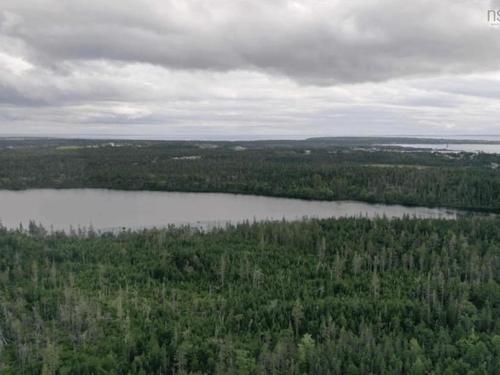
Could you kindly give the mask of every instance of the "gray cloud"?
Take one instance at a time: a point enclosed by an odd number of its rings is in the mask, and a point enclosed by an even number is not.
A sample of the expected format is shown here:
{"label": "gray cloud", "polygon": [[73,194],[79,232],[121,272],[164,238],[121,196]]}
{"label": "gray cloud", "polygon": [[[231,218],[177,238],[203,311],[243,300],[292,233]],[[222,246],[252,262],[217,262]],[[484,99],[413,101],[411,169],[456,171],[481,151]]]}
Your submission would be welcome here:
{"label": "gray cloud", "polygon": [[156,64],[175,69],[202,69],[223,71],[245,69],[283,74],[300,81],[321,84],[348,82],[376,81],[412,75],[470,72],[496,69],[500,58],[500,45],[497,32],[486,24],[486,2],[446,0],[442,1],[424,0],[402,3],[398,0],[372,1],[313,1],[257,0],[250,1],[216,0],[208,2],[195,0],[177,1],[134,1],[130,0],[105,2],[94,0],[78,0],[67,2],[48,0],[34,2],[11,0],[4,6],[2,30],[6,36],[23,41],[34,58],[54,67],[63,60],[93,60],[98,59]]}
{"label": "gray cloud", "polygon": [[0,133],[86,133],[90,132],[175,135],[224,134],[270,134],[286,136],[359,133],[419,133],[500,131],[494,120],[500,113],[499,99],[500,29],[489,26],[485,14],[496,3],[479,0],[423,0],[408,2],[397,0],[274,0],[184,0],[123,0],[117,1],[75,0],[68,2],[53,0],[4,0],[0,12]]}

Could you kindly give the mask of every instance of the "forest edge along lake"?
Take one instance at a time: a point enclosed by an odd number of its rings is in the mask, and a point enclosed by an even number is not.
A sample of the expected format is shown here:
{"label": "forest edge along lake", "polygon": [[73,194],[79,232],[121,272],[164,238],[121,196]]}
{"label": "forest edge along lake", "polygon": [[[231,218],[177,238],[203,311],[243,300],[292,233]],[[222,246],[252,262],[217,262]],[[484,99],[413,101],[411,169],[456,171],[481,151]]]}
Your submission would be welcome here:
{"label": "forest edge along lake", "polygon": [[411,207],[399,205],[376,204],[354,201],[320,201],[275,197],[222,193],[165,192],[151,191],[130,191],[99,189],[31,189],[18,191],[8,190],[0,190],[0,223],[8,229],[18,228],[21,224],[26,227],[31,220],[47,229],[66,230],[73,228],[91,228],[101,231],[113,231],[125,228],[133,230],[174,225],[188,225],[202,227],[214,227],[250,221],[299,220],[306,218],[377,217],[399,218],[405,217],[453,219],[472,213],[453,209],[443,208]]}

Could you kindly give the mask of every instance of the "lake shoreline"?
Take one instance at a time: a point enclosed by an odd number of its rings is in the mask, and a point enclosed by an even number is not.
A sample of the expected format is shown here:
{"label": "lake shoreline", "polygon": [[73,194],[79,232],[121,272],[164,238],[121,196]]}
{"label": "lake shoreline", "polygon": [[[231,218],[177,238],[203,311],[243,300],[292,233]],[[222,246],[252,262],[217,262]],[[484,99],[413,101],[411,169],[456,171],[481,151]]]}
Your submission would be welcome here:
{"label": "lake shoreline", "polygon": [[46,189],[0,190],[0,205],[3,209],[0,215],[0,220],[6,228],[17,229],[22,222],[25,227],[32,221],[46,228],[66,230],[80,228],[92,228],[96,230],[115,231],[124,229],[140,230],[150,228],[162,228],[170,226],[219,227],[247,222],[288,221],[300,221],[306,219],[321,219],[347,217],[371,218],[380,217],[396,218],[409,217],[428,219],[453,219],[471,217],[492,216],[481,212],[474,212],[443,207],[406,206],[398,204],[389,204],[348,200],[330,201],[216,192],[170,192],[160,191],[97,189]]}
{"label": "lake shoreline", "polygon": [[44,187],[12,188],[0,188],[0,192],[4,191],[19,192],[37,190],[55,190],[59,191],[70,190],[95,190],[125,192],[154,192],[177,193],[196,193],[219,194],[226,194],[246,196],[291,199],[304,201],[323,202],[351,202],[386,205],[407,207],[408,208],[423,208],[461,211],[465,214],[483,214],[500,215],[500,208],[476,207],[472,207],[456,205],[428,204],[420,204],[416,202],[397,200],[381,200],[373,198],[361,199],[330,199],[318,197],[312,197],[301,194],[284,194],[269,192],[259,194],[254,192],[247,192],[239,190],[229,189],[224,190],[210,189],[191,189],[173,190],[152,188],[138,189],[132,188],[128,189],[122,187],[118,188],[93,186],[89,187],[85,186],[53,187],[48,186]]}

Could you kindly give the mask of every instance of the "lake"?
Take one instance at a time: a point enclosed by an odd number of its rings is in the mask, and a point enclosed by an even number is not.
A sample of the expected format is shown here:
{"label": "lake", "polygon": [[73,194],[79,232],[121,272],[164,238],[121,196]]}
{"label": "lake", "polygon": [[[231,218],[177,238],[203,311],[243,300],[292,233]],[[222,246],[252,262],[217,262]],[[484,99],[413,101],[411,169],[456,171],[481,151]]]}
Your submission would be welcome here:
{"label": "lake", "polygon": [[49,229],[66,230],[71,227],[92,227],[97,230],[105,231],[126,228],[136,229],[188,224],[204,228],[245,221],[282,220],[299,220],[305,218],[331,218],[362,216],[373,218],[377,216],[400,217],[407,215],[423,218],[436,218],[455,219],[460,212],[454,210],[438,208],[410,207],[346,201],[331,202],[220,193],[204,193],[125,191],[98,189],[34,189],[21,191],[0,190],[0,222],[7,228],[17,228],[21,222],[26,227],[31,219]]}
{"label": "lake", "polygon": [[409,149],[428,149],[433,151],[446,152],[470,152],[475,153],[479,152],[495,154],[500,154],[500,144],[458,144],[460,143],[454,144],[453,143],[447,144],[424,144],[426,143],[418,144],[408,144],[401,143],[397,144],[383,144],[380,146],[391,147],[401,147]]}

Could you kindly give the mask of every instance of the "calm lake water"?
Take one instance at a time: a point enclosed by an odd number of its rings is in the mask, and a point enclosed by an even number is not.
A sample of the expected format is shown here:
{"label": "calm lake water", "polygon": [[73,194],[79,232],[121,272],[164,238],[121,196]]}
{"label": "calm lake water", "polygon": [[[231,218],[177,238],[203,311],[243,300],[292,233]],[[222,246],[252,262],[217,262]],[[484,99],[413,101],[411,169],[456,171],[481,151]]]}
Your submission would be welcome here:
{"label": "calm lake water", "polygon": [[16,191],[0,190],[0,221],[6,228],[17,228],[21,222],[25,228],[31,219],[49,229],[66,230],[71,226],[75,228],[92,226],[95,230],[115,230],[123,227],[135,229],[187,224],[204,227],[210,227],[249,220],[299,220],[305,217],[317,218],[365,216],[372,217],[378,216],[397,217],[408,215],[423,218],[456,218],[459,213],[449,209],[413,207],[375,204],[347,201],[331,202],[217,193],[150,192],[146,191],[123,191],[96,189],[32,189],[34,190]]}
{"label": "calm lake water", "polygon": [[434,151],[451,152],[479,152],[495,154],[500,154],[500,144],[385,144],[382,146],[395,146],[402,147],[410,149],[429,149]]}

